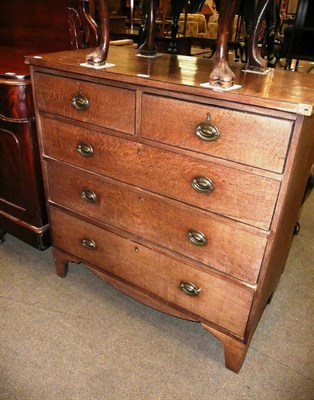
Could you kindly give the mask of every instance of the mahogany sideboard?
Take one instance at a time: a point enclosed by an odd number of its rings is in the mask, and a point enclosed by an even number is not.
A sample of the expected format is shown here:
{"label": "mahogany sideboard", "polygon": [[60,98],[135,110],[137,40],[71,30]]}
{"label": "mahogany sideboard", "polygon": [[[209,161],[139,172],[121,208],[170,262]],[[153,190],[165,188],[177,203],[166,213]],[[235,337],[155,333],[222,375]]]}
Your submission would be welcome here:
{"label": "mahogany sideboard", "polygon": [[29,68],[25,63],[24,56],[40,52],[57,51],[97,45],[97,30],[85,7],[87,0],[47,0],[43,2],[36,0],[12,0],[0,2],[0,244],[4,239],[6,231],[40,250],[50,247],[48,223],[37,142],[37,136]]}
{"label": "mahogany sideboard", "polygon": [[200,85],[207,82],[212,61],[192,57],[163,55],[153,59],[138,57],[134,48],[112,48],[107,62],[115,65],[109,68],[98,70],[81,66],[87,54],[86,50],[43,55],[38,58],[30,57],[41,156],[52,234],[53,252],[57,274],[62,277],[66,275],[69,262],[83,262],[98,276],[128,295],[147,305],[175,316],[199,322],[224,343],[226,367],[236,372],[240,370],[253,334],[263,311],[275,290],[287,259],[313,159],[314,137],[313,97],[314,81],[310,75],[275,70],[266,75],[243,73],[240,66],[233,65],[236,81],[241,87],[233,91],[215,91]]}

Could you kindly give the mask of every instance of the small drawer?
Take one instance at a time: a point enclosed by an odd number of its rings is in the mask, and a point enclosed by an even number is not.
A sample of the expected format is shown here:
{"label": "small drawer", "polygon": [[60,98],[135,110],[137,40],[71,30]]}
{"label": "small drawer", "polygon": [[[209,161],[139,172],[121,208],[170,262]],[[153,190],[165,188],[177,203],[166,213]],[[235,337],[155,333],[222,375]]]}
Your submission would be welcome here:
{"label": "small drawer", "polygon": [[62,163],[50,160],[47,165],[50,192],[49,200],[87,216],[97,219],[141,237],[176,252],[249,283],[255,284],[258,276],[266,245],[267,239],[256,234],[251,230],[246,229],[243,225],[177,202],[150,193],[127,185],[116,183],[110,179],[106,179]]}
{"label": "small drawer", "polygon": [[161,299],[171,305],[187,311],[196,317],[213,323],[243,338],[254,292],[250,288],[241,285],[226,277],[213,274],[187,264],[181,263],[141,245],[95,226],[77,219],[55,209],[51,207],[50,212],[52,225],[53,245],[59,249],[63,249],[88,264],[94,265],[133,285],[139,290]]}
{"label": "small drawer", "polygon": [[227,217],[254,226],[267,230],[270,225],[280,183],[272,179],[226,167],[218,164],[203,161],[157,148],[77,127],[47,118],[42,118],[42,132],[44,139],[44,152],[52,157],[133,185]]}
{"label": "small drawer", "polygon": [[135,127],[135,91],[115,87],[80,81],[73,79],[53,76],[39,73],[34,73],[34,81],[36,88],[36,101],[38,109],[44,111],[86,122],[128,134],[133,135]]}
{"label": "small drawer", "polygon": [[293,126],[293,122],[288,120],[265,116],[208,105],[200,104],[152,95],[144,94],[142,101],[142,114],[141,133],[142,137],[217,157],[234,161],[255,167],[279,173],[283,172],[288,147]]}

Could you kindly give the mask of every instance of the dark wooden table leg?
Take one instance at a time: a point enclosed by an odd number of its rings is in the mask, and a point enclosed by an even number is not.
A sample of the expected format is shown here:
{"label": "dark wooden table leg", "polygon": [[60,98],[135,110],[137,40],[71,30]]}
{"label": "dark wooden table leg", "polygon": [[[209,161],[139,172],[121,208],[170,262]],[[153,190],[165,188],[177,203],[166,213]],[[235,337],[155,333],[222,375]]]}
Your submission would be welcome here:
{"label": "dark wooden table leg", "polygon": [[92,65],[105,65],[106,63],[108,53],[109,49],[110,36],[109,27],[109,12],[107,0],[98,0],[99,11],[100,25],[100,31],[99,44],[95,51],[87,55],[86,62]]}
{"label": "dark wooden table leg", "polygon": [[216,50],[214,56],[214,64],[211,72],[209,78],[209,83],[213,86],[224,88],[230,88],[234,83],[235,75],[231,70],[228,64],[228,30],[230,25],[230,21],[234,18],[235,12],[236,10],[237,0],[221,0],[220,9],[220,14],[218,24],[218,30],[217,43]]}
{"label": "dark wooden table leg", "polygon": [[145,56],[156,56],[157,52],[157,48],[155,44],[154,26],[155,22],[156,11],[157,5],[155,0],[147,0],[147,9],[146,32],[146,36],[143,44],[140,45],[139,50],[139,54]]}
{"label": "dark wooden table leg", "polygon": [[182,9],[182,5],[181,2],[177,2],[172,0],[171,2],[171,6],[172,10],[171,11],[172,15],[171,34],[171,40],[167,52],[172,54],[176,54],[178,52],[177,45],[178,24],[180,13]]}
{"label": "dark wooden table leg", "polygon": [[258,36],[261,25],[266,15],[271,0],[259,0],[257,6],[255,17],[252,27],[252,31],[249,38],[248,55],[247,65],[246,65],[245,69],[254,71],[263,72],[266,70],[267,62],[262,57],[259,50],[258,45]]}

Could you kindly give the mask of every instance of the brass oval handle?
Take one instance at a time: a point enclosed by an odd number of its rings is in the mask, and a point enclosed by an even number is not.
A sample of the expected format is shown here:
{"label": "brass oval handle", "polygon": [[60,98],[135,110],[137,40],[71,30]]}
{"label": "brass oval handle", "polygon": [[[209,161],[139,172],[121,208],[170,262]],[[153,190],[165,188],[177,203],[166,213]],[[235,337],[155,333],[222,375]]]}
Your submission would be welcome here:
{"label": "brass oval handle", "polygon": [[91,145],[84,143],[79,143],[76,148],[77,152],[81,155],[85,157],[89,157],[93,155],[94,151],[93,147]]}
{"label": "brass oval handle", "polygon": [[220,132],[218,128],[210,123],[211,116],[209,112],[207,115],[207,120],[201,123],[196,126],[194,131],[197,136],[201,139],[205,141],[212,141],[217,140],[220,136]]}
{"label": "brass oval handle", "polygon": [[84,247],[90,250],[95,250],[96,248],[96,243],[95,241],[91,239],[85,238],[84,240],[83,238],[81,242]]}
{"label": "brass oval handle", "polygon": [[190,282],[182,281],[180,283],[180,288],[183,293],[189,296],[190,296],[194,297],[198,295],[201,290],[201,288],[199,288],[194,284]]}
{"label": "brass oval handle", "polygon": [[206,194],[210,193],[214,191],[214,184],[212,180],[206,177],[201,176],[197,176],[195,177],[194,177],[191,184],[194,190],[198,191],[198,192]]}
{"label": "brass oval handle", "polygon": [[72,98],[71,103],[74,108],[79,111],[83,111],[88,109],[89,107],[89,100],[83,94],[79,93]]}
{"label": "brass oval handle", "polygon": [[193,230],[192,229],[188,231],[187,236],[188,240],[194,245],[201,246],[205,246],[209,243],[205,234],[199,231]]}
{"label": "brass oval handle", "polygon": [[81,192],[81,197],[88,202],[92,203],[96,203],[97,201],[97,197],[96,193],[88,189],[86,189]]}

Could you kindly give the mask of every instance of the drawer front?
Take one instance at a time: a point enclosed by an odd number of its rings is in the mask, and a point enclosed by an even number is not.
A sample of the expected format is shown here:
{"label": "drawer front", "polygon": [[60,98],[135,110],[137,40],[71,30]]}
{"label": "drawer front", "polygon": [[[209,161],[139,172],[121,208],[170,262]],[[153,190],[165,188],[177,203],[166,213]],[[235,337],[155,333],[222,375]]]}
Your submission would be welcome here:
{"label": "drawer front", "polygon": [[[253,291],[236,283],[231,280],[227,280],[174,260],[148,248],[70,216],[52,208],[50,208],[54,246],[63,249],[87,263],[93,264],[134,285],[143,291],[158,297],[196,315],[222,327],[239,336],[243,336],[253,296]],[[193,283],[201,291],[194,297],[184,294],[180,287],[181,282]]]}
{"label": "drawer front", "polygon": [[202,211],[192,207],[183,205],[175,201],[168,200],[145,191],[118,183],[52,160],[48,162],[48,172],[50,193],[49,199],[54,202],[87,216],[100,220],[191,258],[254,285],[257,279],[266,244],[266,239],[247,231],[239,224]]}
{"label": "drawer front", "polygon": [[[284,168],[285,160],[293,125],[292,121],[226,109],[156,96],[144,94],[142,104],[142,114],[141,135],[146,138],[206,154],[234,161],[263,169],[281,173]],[[209,113],[211,125],[218,127],[220,137],[215,134],[204,135],[204,127],[198,136],[195,132],[195,128],[206,120]]]}
{"label": "drawer front", "polygon": [[37,109],[75,119],[81,121],[99,125],[103,127],[133,135],[135,127],[135,91],[65,78],[52,76],[39,73],[35,73],[34,78],[36,89],[36,97]]}
{"label": "drawer front", "polygon": [[[279,188],[279,182],[271,179],[185,156],[123,139],[102,134],[45,118],[42,121],[44,141],[44,150],[47,155],[99,173],[113,178],[137,186],[228,217],[264,229],[268,229],[270,224]],[[92,149],[92,156],[82,156],[76,149],[82,144],[87,145]],[[206,193],[213,188],[212,192]]]}

